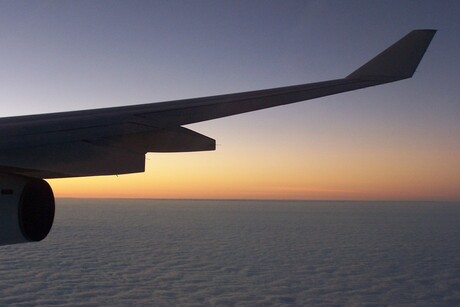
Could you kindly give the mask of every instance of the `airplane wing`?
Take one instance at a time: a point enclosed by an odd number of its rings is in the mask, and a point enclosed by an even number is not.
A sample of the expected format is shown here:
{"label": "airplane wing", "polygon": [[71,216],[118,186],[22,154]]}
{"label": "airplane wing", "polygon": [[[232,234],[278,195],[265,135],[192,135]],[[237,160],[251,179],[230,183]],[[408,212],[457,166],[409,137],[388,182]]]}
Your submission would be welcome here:
{"label": "airplane wing", "polygon": [[143,172],[146,152],[177,152],[215,150],[215,140],[183,127],[183,125],[283,105],[396,81],[412,77],[436,31],[432,30],[414,30],[345,78],[321,82],[239,93],[150,104],[38,115],[12,117],[0,119],[0,172],[39,178],[55,178],[104,175]]}

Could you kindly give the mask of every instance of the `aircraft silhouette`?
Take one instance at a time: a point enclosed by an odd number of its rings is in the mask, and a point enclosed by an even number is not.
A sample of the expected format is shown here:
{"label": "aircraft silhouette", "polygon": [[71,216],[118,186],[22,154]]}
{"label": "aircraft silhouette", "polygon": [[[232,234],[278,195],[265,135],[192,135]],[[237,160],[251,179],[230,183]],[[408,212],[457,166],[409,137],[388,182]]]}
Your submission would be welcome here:
{"label": "aircraft silhouette", "polygon": [[143,172],[145,165],[145,153],[150,152],[182,152],[215,150],[215,140],[183,127],[189,124],[297,102],[397,81],[412,77],[436,31],[432,30],[414,30],[359,68],[344,78],[314,83],[238,93],[157,103],[58,113],[0,118],[0,245],[42,240],[47,236],[53,223],[55,203],[52,189],[44,179],[119,174]]}

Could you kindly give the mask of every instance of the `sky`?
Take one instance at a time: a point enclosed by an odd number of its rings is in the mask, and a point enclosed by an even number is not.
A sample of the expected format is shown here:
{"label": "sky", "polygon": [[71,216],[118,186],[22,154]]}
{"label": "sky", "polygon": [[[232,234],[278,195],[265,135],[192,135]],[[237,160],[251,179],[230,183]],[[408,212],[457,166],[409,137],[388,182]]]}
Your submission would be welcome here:
{"label": "sky", "polygon": [[0,117],[139,104],[254,90],[341,78],[345,76],[413,29],[439,29],[413,79],[294,104],[186,126],[217,140],[217,150],[213,152],[163,154],[147,154],[145,173],[127,175],[49,180],[57,197],[198,198],[368,200],[460,200],[460,90],[458,79],[460,68],[460,2],[456,1],[322,1],[0,1],[0,81],[2,85]]}

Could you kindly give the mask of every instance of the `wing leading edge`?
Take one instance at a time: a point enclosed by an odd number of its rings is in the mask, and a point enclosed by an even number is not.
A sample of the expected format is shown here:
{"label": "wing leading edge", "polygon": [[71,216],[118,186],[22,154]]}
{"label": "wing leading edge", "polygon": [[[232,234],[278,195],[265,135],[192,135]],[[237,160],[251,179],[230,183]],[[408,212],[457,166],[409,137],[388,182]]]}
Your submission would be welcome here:
{"label": "wing leading edge", "polygon": [[392,82],[412,77],[436,31],[432,30],[416,30],[411,32],[345,78],[314,83],[255,91],[158,103],[90,110],[4,118],[0,119],[0,171],[44,178],[54,178],[132,173],[144,171],[145,152],[177,152],[215,150],[215,140],[180,126],[189,124],[292,103]]}

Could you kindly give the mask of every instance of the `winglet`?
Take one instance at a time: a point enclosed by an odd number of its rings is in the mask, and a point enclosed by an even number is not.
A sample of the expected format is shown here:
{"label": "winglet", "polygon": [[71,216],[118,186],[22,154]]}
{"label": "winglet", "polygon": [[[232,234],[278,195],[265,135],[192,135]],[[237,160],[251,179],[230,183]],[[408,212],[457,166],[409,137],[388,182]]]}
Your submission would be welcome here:
{"label": "winglet", "polygon": [[409,78],[413,75],[432,39],[437,30],[414,30],[409,33],[398,41],[346,77],[346,79],[365,79],[393,81]]}

